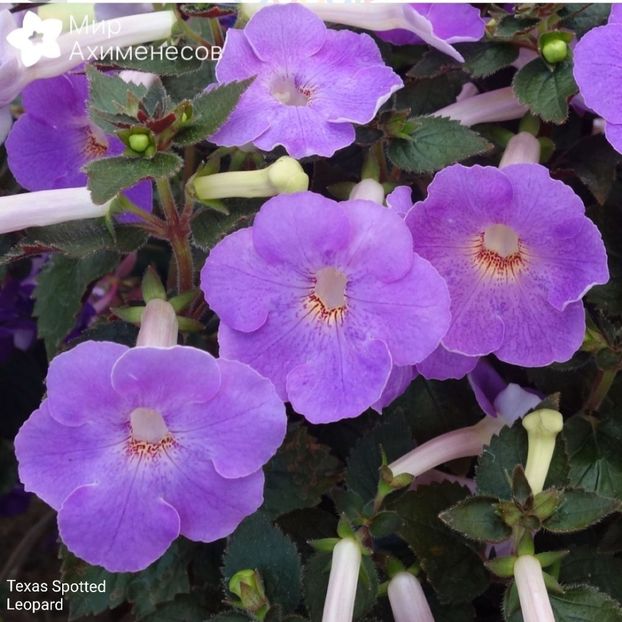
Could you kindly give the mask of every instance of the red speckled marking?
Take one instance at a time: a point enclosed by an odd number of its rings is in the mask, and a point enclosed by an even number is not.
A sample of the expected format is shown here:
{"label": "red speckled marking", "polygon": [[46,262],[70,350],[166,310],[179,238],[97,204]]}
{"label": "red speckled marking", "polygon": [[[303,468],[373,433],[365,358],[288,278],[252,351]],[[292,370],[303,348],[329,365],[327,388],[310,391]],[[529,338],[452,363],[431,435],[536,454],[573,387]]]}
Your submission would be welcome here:
{"label": "red speckled marking", "polygon": [[472,256],[476,267],[489,277],[499,280],[512,280],[518,277],[526,265],[526,252],[520,238],[518,241],[518,250],[513,254],[503,257],[496,252],[486,248],[484,245],[484,231],[476,239],[473,245],[472,252]]}
{"label": "red speckled marking", "polygon": [[145,441],[140,441],[136,440],[130,436],[127,443],[127,453],[132,458],[147,459],[151,460],[156,458],[163,452],[165,452],[176,445],[176,440],[170,435],[168,435],[157,443],[152,443]]}

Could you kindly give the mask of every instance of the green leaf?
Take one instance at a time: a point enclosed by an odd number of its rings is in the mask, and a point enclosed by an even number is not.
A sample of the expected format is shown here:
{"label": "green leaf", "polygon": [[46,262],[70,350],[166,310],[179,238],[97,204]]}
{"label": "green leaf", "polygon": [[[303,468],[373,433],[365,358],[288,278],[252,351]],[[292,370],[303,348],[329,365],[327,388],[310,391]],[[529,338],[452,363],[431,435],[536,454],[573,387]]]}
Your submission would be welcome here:
{"label": "green leaf", "polygon": [[[556,622],[616,622],[622,622],[622,610],[616,601],[596,588],[588,585],[572,585],[564,588],[564,594],[548,594]],[[505,594],[503,608],[506,622],[523,622],[516,586],[513,582]]]}
{"label": "green leaf", "polygon": [[407,493],[395,502],[394,508],[406,523],[399,533],[413,550],[441,602],[446,603],[456,603],[469,602],[485,591],[488,586],[488,575],[476,550],[442,522],[438,516],[443,511],[463,500],[468,496],[468,490],[456,484],[447,482],[422,487]]}
{"label": "green leaf", "polygon": [[38,319],[38,335],[44,340],[49,359],[55,354],[62,341],[75,325],[76,318],[82,306],[82,300],[90,284],[114,269],[118,261],[118,254],[107,251],[102,251],[79,260],[61,255],[54,255],[40,273],[34,295],[35,299],[34,314]]}
{"label": "green leaf", "polygon": [[413,448],[410,430],[404,417],[400,413],[389,416],[385,416],[373,430],[358,441],[353,448],[347,460],[347,469],[346,482],[349,489],[358,494],[366,501],[373,499],[376,495],[379,478],[379,469],[382,463],[382,455],[381,448],[385,452],[388,462],[395,460]]}
{"label": "green leaf", "polygon": [[510,536],[512,531],[510,527],[504,523],[497,513],[498,500],[494,497],[474,496],[466,499],[451,507],[440,514],[440,519],[452,529],[473,540],[485,542],[502,542]]}
{"label": "green leaf", "polygon": [[460,72],[453,72],[431,78],[416,80],[397,92],[397,109],[409,108],[411,116],[416,116],[429,114],[454,102],[466,80],[466,76]]}
{"label": "green leaf", "polygon": [[609,497],[622,498],[622,455],[619,450],[622,445],[622,416],[616,412],[604,414],[599,420],[589,419],[577,414],[565,423],[563,434],[567,445],[569,458],[569,481],[571,485]]}
{"label": "green leaf", "polygon": [[341,473],[341,462],[331,454],[330,448],[317,442],[301,424],[293,424],[290,428],[283,444],[276,454],[264,469],[266,481],[264,491],[264,502],[263,509],[274,518],[291,511],[314,506],[320,503],[322,496],[339,480]]}
{"label": "green leaf", "polygon": [[568,4],[563,7],[559,14],[562,19],[560,23],[563,27],[573,31],[578,38],[582,36],[591,29],[606,23],[610,13],[611,3],[584,3]]}
{"label": "green leaf", "polygon": [[[321,622],[323,608],[328,584],[332,555],[325,553],[315,553],[306,563],[304,569],[304,593],[306,606],[311,622]],[[364,556],[362,559],[357,588],[354,611],[354,619],[359,619],[369,611],[375,604],[378,596],[378,578],[375,566],[370,557]]]}
{"label": "green leaf", "polygon": [[530,111],[545,120],[559,124],[564,122],[568,116],[568,99],[578,91],[573,77],[571,60],[567,60],[551,67],[542,58],[537,58],[526,65],[515,74],[513,81],[514,92],[519,101],[529,107]]}
{"label": "green leaf", "polygon": [[299,604],[301,591],[301,564],[299,555],[296,547],[289,537],[283,534],[279,528],[273,525],[269,518],[260,511],[243,521],[230,538],[224,557],[223,573],[226,585],[235,573],[244,569],[253,569],[259,572],[263,580],[267,597],[271,603],[278,604],[287,612],[294,611]]}
{"label": "green leaf", "polygon": [[[143,622],[187,622],[197,620],[206,620],[210,612],[208,608],[204,606],[194,594],[180,594],[174,600],[159,607],[152,613],[142,619]],[[244,622],[248,622],[249,618],[244,617]]]}
{"label": "green leaf", "polygon": [[[153,44],[139,47],[146,47],[148,51],[146,55],[142,54],[140,59],[136,58],[136,55],[129,53],[134,48],[126,48],[127,52],[127,58],[120,58],[119,54],[114,60],[114,65],[119,68],[156,74],[160,76],[184,76],[191,72],[200,69],[203,64],[208,65],[214,65],[214,61],[201,61],[193,54],[186,54],[182,58],[181,51],[181,46],[175,46],[169,45],[165,46],[165,50],[171,50],[168,58],[166,54],[152,53],[152,50],[158,50],[162,46]],[[185,41],[183,45],[188,45]],[[176,50],[175,54],[172,50]]]}
{"label": "green leaf", "polygon": [[192,101],[193,114],[189,122],[182,127],[175,137],[175,143],[182,145],[187,145],[196,143],[206,139],[218,129],[227,119],[243,94],[252,82],[253,78],[220,86],[208,92],[197,95]]}
{"label": "green leaf", "polygon": [[203,92],[207,86],[215,81],[215,74],[214,67],[215,63],[211,62],[203,62],[200,67],[193,71],[180,74],[177,73],[169,75],[158,72],[154,72],[162,76],[163,83],[169,95],[175,102],[179,102],[193,98],[196,95]]}
{"label": "green leaf", "polygon": [[153,158],[133,158],[120,156],[95,160],[89,163],[86,167],[88,175],[88,187],[91,192],[93,200],[96,204],[102,204],[115,197],[118,192],[133,185],[143,179],[148,178],[171,177],[179,171],[184,161],[177,154],[160,152],[155,154]]}
{"label": "green leaf", "polygon": [[596,493],[577,489],[565,489],[561,504],[550,518],[544,522],[544,527],[549,531],[556,533],[564,533],[582,530],[599,522],[611,513],[622,510],[622,503],[618,500],[600,496]]}
{"label": "green leaf", "polygon": [[[512,498],[511,477],[516,465],[525,465],[527,454],[527,434],[522,425],[522,420],[517,420],[511,428],[504,427],[498,435],[493,437],[489,445],[485,447],[483,452],[478,461],[476,472],[476,481],[479,493],[508,500]],[[562,435],[557,435],[556,446],[545,484],[545,489],[551,487],[564,488],[567,482],[568,476],[567,459]]]}
{"label": "green leaf", "polygon": [[465,59],[464,68],[475,78],[485,78],[510,65],[518,58],[519,47],[508,43],[500,42],[487,42],[462,43],[455,46]]}
{"label": "green leaf", "polygon": [[197,214],[191,222],[193,243],[203,250],[209,250],[228,234],[242,227],[250,225],[251,220],[261,206],[263,200],[235,199],[225,201],[229,214],[224,214],[212,209],[204,209]]}
{"label": "green leaf", "polygon": [[565,557],[561,565],[560,576],[560,582],[568,584],[578,583],[586,580],[603,592],[608,594],[619,602],[622,602],[622,582],[620,578],[622,574],[622,558],[597,552],[590,546],[575,546],[570,549],[569,555]]}
{"label": "green leaf", "polygon": [[398,138],[391,140],[388,150],[389,157],[395,166],[403,170],[418,173],[432,173],[454,163],[485,152],[493,146],[475,132],[456,121],[439,117],[417,117],[409,121],[414,127],[408,139]]}

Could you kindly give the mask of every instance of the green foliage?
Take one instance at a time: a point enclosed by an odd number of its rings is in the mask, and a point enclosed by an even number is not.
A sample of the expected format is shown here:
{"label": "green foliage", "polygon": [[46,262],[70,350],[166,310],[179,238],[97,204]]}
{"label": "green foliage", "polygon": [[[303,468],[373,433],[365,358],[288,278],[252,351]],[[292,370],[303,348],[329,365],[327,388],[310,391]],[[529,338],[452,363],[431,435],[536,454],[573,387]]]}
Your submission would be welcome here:
{"label": "green foliage", "polygon": [[106,158],[92,161],[86,168],[89,176],[88,187],[91,192],[93,200],[96,204],[102,204],[116,196],[118,192],[133,185],[143,179],[149,178],[153,179],[172,176],[179,171],[183,163],[180,157],[172,153],[165,153],[159,152],[150,159],[138,157],[134,158],[121,156]]}
{"label": "green foliage", "polygon": [[497,510],[498,499],[491,497],[475,496],[467,498],[446,510],[440,514],[441,520],[454,530],[471,539],[484,542],[501,542],[507,539],[511,534],[511,529],[501,518]]}
{"label": "green foliage", "polygon": [[463,43],[456,46],[465,59],[465,69],[475,78],[484,78],[489,76],[506,67],[510,66],[518,57],[519,48],[514,45],[502,42],[476,42],[472,43]]}
{"label": "green foliage", "polygon": [[432,173],[458,161],[483,153],[492,147],[481,135],[455,121],[440,117],[417,117],[409,121],[410,130],[408,137],[391,139],[388,150],[388,155],[393,164],[400,169],[417,173]]}
{"label": "green foliage", "polygon": [[421,487],[404,495],[395,505],[395,509],[405,522],[399,533],[412,549],[442,603],[461,603],[471,601],[485,590],[488,584],[487,573],[476,550],[468,543],[447,527],[438,516],[442,512],[468,497],[468,491],[457,484],[444,483]]}
{"label": "green foliage", "polygon": [[567,60],[553,66],[549,65],[541,58],[537,58],[526,65],[516,73],[513,82],[513,88],[518,100],[529,107],[530,111],[544,120],[560,124],[568,118],[568,99],[578,91],[573,77],[571,60]]}
{"label": "green foliage", "polygon": [[459,72],[452,72],[434,77],[420,79],[408,84],[397,93],[397,108],[409,108],[411,115],[416,116],[429,114],[454,102],[459,93],[466,79],[465,75]]}
{"label": "green foliage", "polygon": [[564,493],[560,504],[554,514],[543,524],[547,530],[557,533],[564,533],[582,530],[600,521],[611,513],[622,510],[622,503],[615,499],[606,498],[595,493],[577,489],[566,489]]}
{"label": "green foliage", "polygon": [[245,91],[252,84],[252,79],[231,83],[197,95],[192,101],[192,118],[176,133],[175,142],[181,145],[193,144],[206,139],[218,129],[227,119]]}
{"label": "green foliage", "polygon": [[301,563],[299,554],[294,543],[275,526],[265,514],[258,512],[242,522],[230,538],[224,557],[223,575],[226,585],[235,573],[244,569],[253,569],[258,571],[262,578],[269,603],[280,605],[286,612],[294,611],[299,604],[301,588]]}
{"label": "green foliage", "polygon": [[328,491],[338,480],[341,474],[340,462],[331,453],[329,448],[321,444],[301,424],[293,424],[288,431],[287,437],[275,456],[265,467],[266,484],[264,490],[264,503],[263,508],[272,518],[297,509],[312,507],[319,503],[322,495]]}
{"label": "green foliage", "polygon": [[44,340],[49,358],[55,354],[62,341],[72,329],[82,305],[83,299],[89,285],[115,268],[118,260],[118,255],[109,251],[102,251],[81,259],[58,255],[53,256],[41,272],[34,295],[36,300],[34,313],[38,320],[38,336]]}

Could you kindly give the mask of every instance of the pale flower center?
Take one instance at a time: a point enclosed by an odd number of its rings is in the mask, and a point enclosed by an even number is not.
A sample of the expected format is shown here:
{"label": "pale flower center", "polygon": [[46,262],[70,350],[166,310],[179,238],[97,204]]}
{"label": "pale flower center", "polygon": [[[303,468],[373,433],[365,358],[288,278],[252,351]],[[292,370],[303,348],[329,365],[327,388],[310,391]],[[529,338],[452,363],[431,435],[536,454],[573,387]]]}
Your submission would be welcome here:
{"label": "pale flower center", "polygon": [[287,76],[283,76],[273,80],[271,87],[271,92],[274,98],[285,105],[292,106],[306,106],[311,96],[310,90],[298,86],[293,78]]}
{"label": "pale flower center", "polygon": [[169,431],[161,414],[155,410],[147,408],[140,407],[133,410],[130,415],[130,420],[132,436],[134,441],[144,442],[154,444],[159,443],[169,435]]}
{"label": "pale flower center", "polygon": [[502,258],[506,258],[515,254],[519,251],[519,238],[513,229],[502,224],[496,224],[488,227],[484,232],[483,245],[486,250],[496,253]]}
{"label": "pale flower center", "polygon": [[327,312],[345,306],[345,292],[347,279],[344,274],[332,267],[327,267],[318,271],[316,275],[315,294],[319,299]]}

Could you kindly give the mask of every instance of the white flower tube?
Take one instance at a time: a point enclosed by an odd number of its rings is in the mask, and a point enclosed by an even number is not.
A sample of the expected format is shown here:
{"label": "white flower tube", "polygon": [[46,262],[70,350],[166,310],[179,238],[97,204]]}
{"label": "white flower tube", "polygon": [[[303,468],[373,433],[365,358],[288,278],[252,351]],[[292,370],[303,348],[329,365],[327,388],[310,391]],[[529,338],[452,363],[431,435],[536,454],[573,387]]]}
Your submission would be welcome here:
{"label": "white flower tube", "polygon": [[524,622],[556,622],[552,609],[545,584],[541,566],[537,559],[529,554],[518,557],[514,565],[514,576],[519,598]]}
{"label": "white flower tube", "polygon": [[388,587],[388,596],[395,622],[434,622],[434,619],[422,588],[417,578],[407,572],[399,572],[390,581]]}
{"label": "white flower tube", "polygon": [[178,331],[178,323],[175,310],[170,303],[165,300],[159,299],[152,299],[146,305],[141,317],[140,328],[136,343],[137,347],[143,346],[167,348],[177,345]]}
{"label": "white flower tube", "polygon": [[[459,62],[464,62],[463,56],[450,44],[434,33],[432,22],[407,3],[371,3],[359,4],[324,2],[304,2],[305,7],[312,11],[324,21],[368,30],[376,32],[382,32],[397,29],[405,30],[416,35],[426,43],[451,57]],[[243,3],[241,7],[243,12],[250,17],[264,6],[264,4],[255,4]]]}
{"label": "white flower tube", "polygon": [[323,612],[322,622],[352,622],[356,593],[361,560],[361,550],[359,544],[352,538],[344,538],[334,547],[327,591]]}
{"label": "white flower tube", "polygon": [[367,178],[356,184],[352,189],[349,195],[349,200],[367,200],[378,204],[383,205],[385,196],[383,185],[371,178]]}
{"label": "white flower tube", "polygon": [[511,87],[507,87],[472,96],[456,102],[432,113],[432,116],[446,117],[457,121],[466,126],[470,126],[482,123],[491,123],[511,120],[521,118],[528,112],[528,108],[517,100]]}
{"label": "white flower tube", "polygon": [[493,435],[499,432],[505,425],[504,420],[499,417],[495,418],[487,416],[474,425],[444,433],[425,443],[388,465],[394,476],[406,473],[416,477],[439,465],[452,460],[481,454],[484,445],[488,444]]}
{"label": "white flower tube", "polygon": [[540,144],[537,138],[528,132],[520,132],[509,140],[499,164],[499,169],[513,164],[534,163],[539,163],[540,159]]}
{"label": "white flower tube", "polygon": [[58,58],[43,58],[31,67],[25,67],[19,59],[18,49],[7,47],[2,52],[8,57],[3,59],[0,68],[0,107],[10,103],[26,85],[36,79],[52,77],[62,74],[76,67],[88,59],[98,58],[112,48],[120,48],[165,39],[171,36],[176,19],[174,11],[158,11],[148,14],[132,15],[94,23],[84,27],[77,32],[68,32],[60,36],[57,41],[60,51]]}
{"label": "white flower tube", "polygon": [[100,205],[94,204],[87,188],[80,187],[40,191],[0,197],[0,233],[7,233],[35,226],[44,226],[69,221],[101,217],[105,215],[111,202]]}

